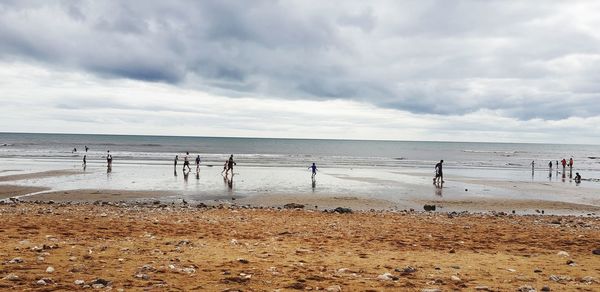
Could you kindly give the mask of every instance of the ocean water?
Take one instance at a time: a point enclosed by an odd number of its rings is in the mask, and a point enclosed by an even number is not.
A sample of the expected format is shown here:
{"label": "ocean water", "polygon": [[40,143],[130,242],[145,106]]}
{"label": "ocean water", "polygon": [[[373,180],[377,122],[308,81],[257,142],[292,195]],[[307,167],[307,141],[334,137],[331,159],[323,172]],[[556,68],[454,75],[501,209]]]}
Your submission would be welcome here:
{"label": "ocean water", "polygon": [[[76,175],[19,180],[4,183],[49,187],[53,190],[94,189],[150,190],[175,192],[178,198],[198,201],[260,195],[289,195],[356,196],[388,200],[412,208],[421,200],[501,199],[540,199],[600,206],[600,182],[595,180],[600,177],[600,145],[521,144],[515,143],[478,143],[283,139],[143,136],[0,133],[0,176],[48,170],[67,169],[77,171]],[[548,161],[574,158],[574,172],[580,172],[587,181],[576,185],[561,168],[548,171]],[[432,187],[433,166],[441,159],[445,159],[445,184],[443,189]],[[221,176],[222,165],[231,153],[237,162],[234,181],[230,184]],[[193,172],[186,176],[181,170],[182,160],[175,169],[172,163],[175,155],[183,156],[186,150],[190,152]],[[490,181],[519,182],[536,186],[529,190],[484,183]],[[315,161],[319,169],[316,185],[312,185],[308,166]],[[105,156],[108,149],[114,157],[112,172],[107,172]],[[192,158],[199,154],[202,160],[200,173],[196,176]],[[82,170],[82,155],[87,155],[88,166]],[[536,171],[532,174],[530,162],[536,161]],[[90,148],[88,152],[83,151],[86,145]]]}
{"label": "ocean water", "polygon": [[[278,167],[301,167],[313,162],[325,167],[390,168],[432,168],[439,159],[445,159],[445,168],[506,169],[530,169],[531,161],[535,161],[538,168],[543,169],[548,167],[548,162],[573,157],[577,169],[582,172],[593,173],[600,173],[600,145],[525,144],[513,143],[495,143],[391,141],[329,140],[249,138],[143,136],[123,135],[48,134],[0,133],[0,159],[19,159],[55,161],[80,161],[85,153],[89,161],[103,161],[107,150],[111,151],[116,163],[133,164],[171,164],[175,155],[181,156],[188,150],[192,156],[200,155],[204,164],[222,165],[230,154],[234,154],[237,161],[247,166]],[[86,145],[91,149],[87,152],[83,151]],[[77,148],[78,152],[72,153],[73,148]]]}

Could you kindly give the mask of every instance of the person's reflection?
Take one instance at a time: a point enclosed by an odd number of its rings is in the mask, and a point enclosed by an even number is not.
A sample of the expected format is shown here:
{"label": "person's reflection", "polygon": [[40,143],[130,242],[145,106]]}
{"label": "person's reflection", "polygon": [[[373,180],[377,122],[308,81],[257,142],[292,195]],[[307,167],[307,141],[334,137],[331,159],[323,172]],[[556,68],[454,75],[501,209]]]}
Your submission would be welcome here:
{"label": "person's reflection", "polygon": [[229,191],[232,191],[233,187],[233,173],[230,178],[228,175],[223,176],[224,180],[224,183],[227,187]]}
{"label": "person's reflection", "polygon": [[316,177],[313,175],[311,178],[311,184],[313,191],[315,190],[316,186]]}
{"label": "person's reflection", "polygon": [[552,182],[552,169],[550,169],[548,177],[550,182],[551,180]]}
{"label": "person's reflection", "polygon": [[562,175],[562,182],[565,182],[566,174],[563,170]]}
{"label": "person's reflection", "polygon": [[443,192],[442,194],[443,184],[440,182],[436,182],[435,184],[434,182],[435,190],[435,195],[441,197],[442,197]]}
{"label": "person's reflection", "polygon": [[174,169],[174,176],[177,177],[178,176],[177,171],[178,170]]}
{"label": "person's reflection", "polygon": [[196,179],[199,180],[200,178],[199,172],[197,172],[196,175]]}
{"label": "person's reflection", "polygon": [[184,181],[186,184],[188,181],[188,179],[190,171],[187,171],[187,173],[184,169],[183,171]]}

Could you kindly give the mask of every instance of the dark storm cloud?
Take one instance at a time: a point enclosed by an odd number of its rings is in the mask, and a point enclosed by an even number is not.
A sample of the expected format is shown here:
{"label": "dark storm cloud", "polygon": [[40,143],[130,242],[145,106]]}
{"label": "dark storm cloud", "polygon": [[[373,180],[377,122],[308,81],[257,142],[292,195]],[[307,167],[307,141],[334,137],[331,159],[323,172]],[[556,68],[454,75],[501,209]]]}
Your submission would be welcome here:
{"label": "dark storm cloud", "polygon": [[596,82],[600,77],[600,35],[596,33],[598,8],[593,2],[501,1],[342,1],[220,1],[4,1],[0,3],[0,58],[6,60],[18,59],[89,72],[108,78],[114,77],[172,84],[226,95],[298,99],[350,99],[417,113],[460,115],[484,109],[497,110],[508,116],[524,119],[560,119],[572,116],[588,117],[599,115],[600,105],[593,102],[582,108],[581,104],[594,99],[589,96],[597,91]]}

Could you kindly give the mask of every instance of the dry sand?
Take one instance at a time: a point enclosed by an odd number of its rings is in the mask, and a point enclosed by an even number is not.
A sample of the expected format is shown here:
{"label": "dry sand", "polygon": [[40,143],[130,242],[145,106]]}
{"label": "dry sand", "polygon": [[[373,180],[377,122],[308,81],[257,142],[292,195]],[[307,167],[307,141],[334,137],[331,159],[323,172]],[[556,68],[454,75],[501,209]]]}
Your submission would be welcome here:
{"label": "dry sand", "polygon": [[[540,291],[546,285],[554,291],[600,291],[600,256],[591,252],[600,248],[600,219],[587,217],[464,215],[375,212],[336,214],[301,210],[205,208],[198,208],[185,205],[162,205],[113,206],[21,203],[14,205],[0,205],[0,241],[0,288],[44,291],[77,289],[76,280],[83,280],[86,286],[99,278],[108,281],[113,290],[202,291],[269,291],[313,290],[344,291],[420,291],[426,288],[437,288],[441,291],[487,289],[491,291],[514,291],[528,285]],[[50,265],[55,271],[46,272]]]}

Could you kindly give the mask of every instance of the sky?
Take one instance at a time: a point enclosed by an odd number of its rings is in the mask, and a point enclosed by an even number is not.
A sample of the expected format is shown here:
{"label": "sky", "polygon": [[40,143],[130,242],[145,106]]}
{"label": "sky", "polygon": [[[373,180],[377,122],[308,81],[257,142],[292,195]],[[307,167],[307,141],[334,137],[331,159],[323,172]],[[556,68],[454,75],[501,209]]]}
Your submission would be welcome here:
{"label": "sky", "polygon": [[310,1],[229,1],[225,0],[205,1],[56,1],[0,0],[0,132],[39,132],[206,136],[268,137],[398,140],[517,142],[600,144],[600,12],[600,1]]}

